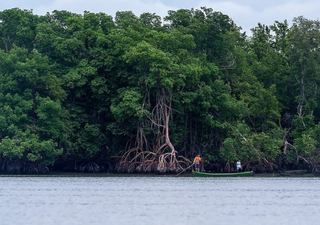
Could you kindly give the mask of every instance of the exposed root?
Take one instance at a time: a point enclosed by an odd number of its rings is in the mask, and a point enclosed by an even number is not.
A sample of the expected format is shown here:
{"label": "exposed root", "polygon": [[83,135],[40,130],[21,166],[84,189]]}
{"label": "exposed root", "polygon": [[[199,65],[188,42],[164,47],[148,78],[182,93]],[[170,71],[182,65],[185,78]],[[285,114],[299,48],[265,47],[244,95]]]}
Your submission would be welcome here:
{"label": "exposed root", "polygon": [[278,169],[278,166],[275,164],[271,162],[270,162],[265,158],[262,159],[258,161],[260,162],[254,164],[254,167],[253,165],[252,170],[256,171],[257,172],[261,172],[265,173],[263,172],[273,171]]}
{"label": "exposed root", "polygon": [[184,170],[184,168],[189,166],[191,163],[191,161],[182,156],[178,157],[176,157],[176,154],[168,153],[163,153],[165,154],[161,154],[159,158],[159,163],[157,169],[158,172],[163,173],[171,172],[174,173],[178,173]]}
{"label": "exposed root", "polygon": [[229,159],[225,165],[224,170],[224,171],[229,172],[231,171],[231,167]]}
{"label": "exposed root", "polygon": [[93,162],[88,162],[90,163],[81,163],[81,164],[76,166],[75,169],[75,171],[89,173],[99,173],[100,171],[100,166]]}
{"label": "exposed root", "polygon": [[177,156],[177,153],[165,152],[159,151],[159,149],[155,149],[152,151],[141,151],[137,149],[131,149],[125,153],[120,161],[116,167],[117,172],[126,172],[130,173],[137,172],[147,172],[170,173],[178,173],[184,170],[184,168],[191,164],[191,161],[186,158],[182,156]]}
{"label": "exposed root", "polygon": [[0,161],[0,171],[3,172],[11,174],[45,174],[49,172],[49,168],[46,166],[41,164],[30,162],[25,162],[21,160],[11,160],[5,157],[2,157]]}
{"label": "exposed root", "polygon": [[146,137],[143,131],[147,125],[142,123],[139,127],[135,140],[136,141],[130,140],[127,145],[127,150],[123,155],[119,163],[116,168],[117,171],[122,172],[147,172],[170,173],[178,173],[191,164],[190,160],[180,156],[178,154],[170,140],[169,133],[169,121],[172,114],[172,109],[171,105],[172,101],[172,96],[163,89],[161,89],[157,94],[157,102],[151,113],[151,116],[147,115],[146,116],[149,120],[148,124],[150,124],[155,136],[150,138],[155,142],[149,142]]}

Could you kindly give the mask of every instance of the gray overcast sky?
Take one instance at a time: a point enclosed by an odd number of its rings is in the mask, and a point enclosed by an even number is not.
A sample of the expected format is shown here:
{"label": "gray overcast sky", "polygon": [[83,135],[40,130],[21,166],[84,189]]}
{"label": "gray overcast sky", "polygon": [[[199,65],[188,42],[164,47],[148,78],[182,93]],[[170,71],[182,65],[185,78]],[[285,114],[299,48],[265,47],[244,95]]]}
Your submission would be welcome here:
{"label": "gray overcast sky", "polygon": [[308,19],[318,20],[320,15],[320,0],[229,0],[225,1],[221,0],[0,0],[0,11],[16,7],[23,9],[32,9],[35,14],[43,15],[54,10],[67,10],[71,12],[82,14],[85,10],[96,13],[103,12],[114,17],[117,11],[125,11],[130,10],[138,16],[144,12],[155,13],[162,17],[166,16],[168,10],[199,8],[203,6],[211,8],[215,11],[219,11],[229,16],[237,25],[242,27],[244,31],[248,31],[256,26],[258,22],[268,25],[272,25],[275,20],[283,22],[286,18],[290,24],[294,17],[303,16]]}

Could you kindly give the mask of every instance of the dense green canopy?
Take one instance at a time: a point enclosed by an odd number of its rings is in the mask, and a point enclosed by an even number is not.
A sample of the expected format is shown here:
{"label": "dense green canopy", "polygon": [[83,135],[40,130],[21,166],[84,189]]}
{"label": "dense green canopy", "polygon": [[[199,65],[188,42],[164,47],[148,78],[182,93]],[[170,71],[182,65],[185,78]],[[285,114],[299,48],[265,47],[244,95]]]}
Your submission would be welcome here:
{"label": "dense green canopy", "polygon": [[194,157],[200,153],[203,159],[203,167],[206,171],[223,172],[235,171],[235,162],[240,158],[244,169],[259,172],[303,168],[316,172],[320,169],[320,94],[320,22],[300,17],[294,18],[290,27],[286,21],[276,21],[270,26],[259,24],[252,29],[252,35],[248,36],[226,15],[204,7],[200,9],[169,11],[165,18],[147,12],[136,17],[131,11],[117,12],[115,18],[105,14],[85,12],[81,15],[66,11],[54,11],[44,16],[34,15],[31,11],[16,8],[0,11],[0,171],[12,173],[41,173],[54,170],[93,172],[106,171],[131,172],[179,172],[190,166]]}

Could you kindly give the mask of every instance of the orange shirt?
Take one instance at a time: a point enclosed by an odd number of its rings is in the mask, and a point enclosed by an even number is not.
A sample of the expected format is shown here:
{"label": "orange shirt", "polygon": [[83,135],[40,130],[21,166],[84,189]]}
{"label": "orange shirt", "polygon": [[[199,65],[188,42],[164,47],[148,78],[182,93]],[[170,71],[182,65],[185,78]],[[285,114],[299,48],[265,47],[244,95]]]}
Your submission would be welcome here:
{"label": "orange shirt", "polygon": [[201,159],[200,156],[197,156],[195,159],[195,164],[199,164]]}

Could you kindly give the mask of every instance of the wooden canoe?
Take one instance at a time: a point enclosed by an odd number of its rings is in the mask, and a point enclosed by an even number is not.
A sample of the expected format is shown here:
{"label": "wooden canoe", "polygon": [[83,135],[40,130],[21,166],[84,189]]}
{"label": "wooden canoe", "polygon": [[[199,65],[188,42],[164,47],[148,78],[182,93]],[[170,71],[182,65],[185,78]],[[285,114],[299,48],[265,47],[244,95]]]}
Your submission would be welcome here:
{"label": "wooden canoe", "polygon": [[193,171],[193,175],[199,177],[236,177],[249,176],[253,176],[253,171],[240,172],[236,173],[213,173],[197,172]]}

